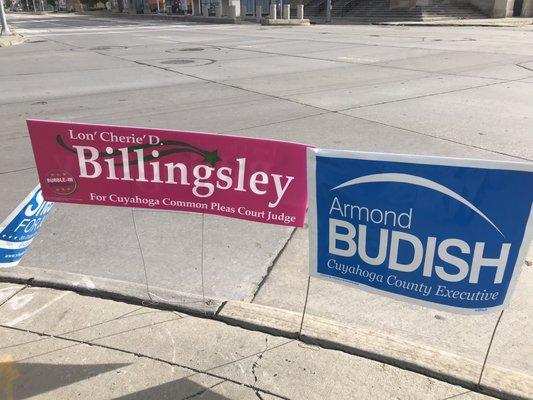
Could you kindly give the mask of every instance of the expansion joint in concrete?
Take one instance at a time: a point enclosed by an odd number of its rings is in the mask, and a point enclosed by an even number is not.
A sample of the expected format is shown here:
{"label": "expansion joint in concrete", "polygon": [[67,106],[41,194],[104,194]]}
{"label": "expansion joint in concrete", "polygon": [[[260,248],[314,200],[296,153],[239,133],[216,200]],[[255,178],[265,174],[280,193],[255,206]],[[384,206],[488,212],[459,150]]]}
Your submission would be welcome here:
{"label": "expansion joint in concrete", "polygon": [[214,388],[228,381],[229,380],[225,379],[223,380],[218,382],[210,386],[208,386],[197,392],[183,399],[184,400],[190,400],[198,397],[209,391]]}
{"label": "expansion joint in concrete", "polygon": [[[269,97],[275,99],[286,101],[302,106],[312,108],[318,110],[323,114],[337,114],[356,119],[362,120],[373,123],[394,128],[419,135],[430,137],[440,140],[497,154],[520,159],[527,161],[532,161],[529,159],[513,155],[507,153],[469,144],[435,135],[424,133],[401,127],[388,124],[382,122],[360,117],[358,117],[339,111],[331,110],[321,107],[315,106],[298,101],[278,96],[240,87],[239,86],[204,78],[170,69],[171,68],[162,67],[139,61],[132,61],[133,62],[139,65],[158,69],[210,83],[244,91],[251,93]],[[513,80],[506,80],[502,82],[492,83],[482,86],[489,86],[500,83],[507,83],[515,81],[519,81],[519,79],[515,79]],[[112,56],[113,57],[125,61],[131,61],[123,58]],[[411,70],[404,68],[397,68],[400,69]],[[459,89],[458,91],[467,89]],[[455,74],[447,74],[451,75]]]}
{"label": "expansion joint in concrete", "polygon": [[36,167],[28,167],[19,169],[16,170],[12,170],[0,172],[0,175],[4,175],[14,173],[22,172],[24,171],[36,169]]}
{"label": "expansion joint in concrete", "polygon": [[256,297],[266,282],[271,272],[276,265],[279,259],[284,252],[295,233],[297,228],[293,228],[288,238],[279,251],[275,257],[272,262],[268,267],[266,272],[257,286],[256,290],[251,297],[251,301],[249,302],[254,302]]}
{"label": "expansion joint in concrete", "polygon": [[526,66],[522,65],[518,63],[516,64],[515,65],[515,66],[525,69],[529,71],[533,72],[533,68],[530,68]]}
{"label": "expansion joint in concrete", "polygon": [[217,319],[218,316],[228,302],[229,301],[223,301],[215,312],[214,314],[214,318]]}
{"label": "expansion joint in concrete", "polygon": [[352,115],[341,112],[337,112],[341,115],[355,119],[362,120],[368,122],[377,124],[392,128],[399,129],[411,133],[422,136],[430,137],[436,139],[460,145],[467,147],[485,151],[509,157],[526,161],[533,161],[533,160],[528,158],[499,151],[461,142],[456,140],[451,139],[438,136],[438,135],[420,132],[411,129],[405,128],[375,120]]}
{"label": "expansion joint in concrete", "polygon": [[[221,367],[219,366],[204,370],[175,362],[168,361],[158,357],[151,356],[141,353],[134,352],[112,346],[66,337],[60,335],[56,335],[25,329],[0,324],[0,328],[10,329],[11,330],[33,334],[43,338],[57,339],[73,343],[74,346],[81,345],[87,345],[118,352],[140,358],[165,364],[172,367],[177,367],[194,372],[188,377],[198,374],[202,374],[225,381],[244,386],[253,390],[256,392],[261,392],[285,400],[291,400],[284,396],[259,388],[255,386],[216,374],[209,371]],[[256,354],[251,355],[224,365],[228,365],[256,355]],[[284,343],[273,348],[279,347],[285,344]],[[265,350],[260,354],[263,354],[266,350]]]}

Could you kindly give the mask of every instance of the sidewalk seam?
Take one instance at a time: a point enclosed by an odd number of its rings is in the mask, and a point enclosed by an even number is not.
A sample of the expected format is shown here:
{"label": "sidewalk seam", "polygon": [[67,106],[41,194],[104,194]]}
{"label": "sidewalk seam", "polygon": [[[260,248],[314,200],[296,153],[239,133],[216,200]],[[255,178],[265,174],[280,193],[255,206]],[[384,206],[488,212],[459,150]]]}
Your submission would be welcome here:
{"label": "sidewalk seam", "polygon": [[[0,282],[22,284],[26,287],[39,287],[65,291],[71,291],[83,296],[93,297],[110,300],[166,311],[176,311],[200,318],[212,318],[208,312],[207,317],[202,310],[184,306],[181,304],[172,304],[158,301],[154,303],[140,297],[133,295],[128,295],[121,293],[117,293],[109,290],[96,288],[89,288],[82,286],[75,286],[69,283],[55,282],[48,280],[37,280],[36,282],[34,277],[28,278],[24,278],[12,276],[0,276]],[[222,311],[221,305],[217,311]]]}
{"label": "sidewalk seam", "polygon": [[[176,310],[201,318],[206,318],[221,322],[229,326],[233,326],[252,331],[258,331],[275,336],[284,337],[288,339],[296,339],[303,343],[317,345],[322,348],[339,351],[394,366],[409,371],[445,382],[463,387],[473,391],[503,399],[528,399],[527,395],[521,393],[517,394],[486,383],[478,384],[474,381],[448,374],[437,367],[433,368],[423,365],[419,365],[412,361],[385,354],[378,353],[370,349],[356,346],[320,336],[320,333],[310,335],[305,333],[298,339],[298,332],[283,326],[272,326],[262,323],[260,318],[251,320],[244,317],[240,320],[238,316],[219,315],[231,301],[225,301],[217,309],[218,316],[214,312],[206,315],[196,310],[192,310],[177,304],[158,303],[149,307],[151,308],[172,311]],[[125,295],[121,293],[114,293],[108,290],[90,289],[80,286],[75,286],[64,283],[47,280],[36,279],[34,273],[30,279],[13,276],[0,276],[0,282],[24,283],[31,282],[30,286],[46,287],[57,290],[68,290],[87,296],[98,297],[137,305],[142,304],[144,300],[138,297]],[[259,306],[254,303],[237,302],[247,306]],[[285,310],[278,310],[281,314]]]}
{"label": "sidewalk seam", "polygon": [[[347,116],[353,119],[361,120],[392,128],[397,129],[415,134],[421,136],[432,138],[442,141],[461,145],[469,148],[476,149],[484,151],[491,153],[502,155],[526,161],[532,161],[531,159],[517,155],[510,154],[505,152],[495,150],[471,144],[459,142],[459,141],[439,136],[435,134],[427,133],[420,132],[412,129],[400,127],[384,122],[359,116],[350,115],[342,112],[337,112],[341,115]],[[519,81],[518,79],[512,80],[504,83],[511,83],[509,82]]]}
{"label": "sidewalk seam", "polygon": [[[516,63],[515,66],[517,66],[527,70],[533,72],[533,69],[525,66],[523,65],[520,64],[522,63]],[[528,78],[523,78],[526,79]]]}
{"label": "sidewalk seam", "polygon": [[214,314],[214,318],[217,319],[218,319],[218,316],[228,302],[229,301],[223,301],[215,312]]}
{"label": "sidewalk seam", "polygon": [[[255,391],[259,391],[285,400],[292,400],[286,397],[269,391],[264,389],[258,388],[252,385],[209,372],[212,368],[205,370],[203,370],[190,366],[183,365],[175,362],[171,362],[160,358],[130,351],[107,345],[70,338],[65,337],[58,335],[54,335],[42,332],[33,331],[28,329],[24,329],[0,324],[0,328],[8,329],[16,331],[34,334],[43,337],[57,339],[75,343],[79,345],[84,344],[89,346],[93,346],[134,356],[135,357],[143,358],[188,370],[195,373],[188,376],[189,377],[198,374],[202,374],[247,387]],[[257,354],[253,354],[233,362],[237,362],[256,355]],[[224,364],[225,366],[232,363]],[[218,366],[213,368],[218,368]]]}
{"label": "sidewalk seam", "polygon": [[[147,67],[158,69],[179,75],[188,77],[202,81],[251,93],[296,104],[300,106],[316,109],[322,111],[318,115],[331,114],[336,114],[358,120],[362,120],[376,124],[393,128],[412,134],[432,138],[436,140],[456,144],[469,148],[473,148],[492,153],[528,161],[532,160],[521,156],[510,154],[492,149],[474,145],[443,137],[433,134],[416,131],[412,129],[405,128],[366,118],[356,116],[339,111],[328,109],[278,95],[271,94],[262,92],[248,88],[241,87],[236,84],[227,83],[227,81],[218,81],[214,79],[200,77],[193,74],[180,71],[173,70],[169,68],[151,64],[148,62],[136,60],[130,60],[117,56],[96,52],[98,54],[130,62]],[[384,64],[375,64],[382,68],[386,68],[399,69],[411,71],[419,71],[407,68],[391,67]],[[444,71],[439,71],[434,74],[460,76],[465,77],[465,75],[449,73]],[[521,79],[506,80],[500,83],[508,83],[518,81]],[[364,63],[358,65],[369,65]],[[307,57],[298,57],[302,59]],[[324,62],[329,60],[320,60]],[[223,45],[219,47],[225,48]]]}
{"label": "sidewalk seam", "polygon": [[[515,80],[499,80],[501,81],[487,83],[480,85],[471,86],[439,92],[409,97],[405,97],[405,98],[374,103],[366,105],[362,105],[351,107],[346,108],[336,111],[342,114],[344,112],[354,110],[358,110],[364,108],[379,106],[384,105],[406,101],[417,100],[423,98],[438,96],[459,92],[478,89],[482,89],[483,88],[501,84],[507,84],[517,81]],[[480,78],[483,79],[492,79],[490,78]]]}
{"label": "sidewalk seam", "polygon": [[191,395],[184,398],[182,399],[185,400],[189,400],[201,395],[207,391],[213,389],[213,388],[226,382],[227,382],[227,379],[225,379],[221,381],[214,384],[210,386],[205,387],[199,391]]}
{"label": "sidewalk seam", "polygon": [[293,228],[288,238],[274,258],[268,267],[267,270],[255,290],[249,302],[252,303],[254,302],[258,294],[266,282],[271,272],[276,265],[279,259],[282,255],[290,242],[298,228]]}

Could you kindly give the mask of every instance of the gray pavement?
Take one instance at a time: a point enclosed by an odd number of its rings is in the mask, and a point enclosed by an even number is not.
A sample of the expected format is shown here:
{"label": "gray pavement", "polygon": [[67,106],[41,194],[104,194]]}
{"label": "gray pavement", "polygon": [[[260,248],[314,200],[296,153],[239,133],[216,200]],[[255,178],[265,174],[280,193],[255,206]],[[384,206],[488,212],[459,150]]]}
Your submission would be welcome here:
{"label": "gray pavement", "polygon": [[[0,140],[0,219],[4,218],[38,182],[24,119],[39,118],[204,131],[299,141],[329,148],[495,159],[533,160],[533,90],[533,27],[485,27],[313,26],[305,28],[261,27],[257,25],[209,25],[69,15],[30,16],[9,14],[10,23],[28,39],[24,45],[0,49]],[[135,238],[131,210],[57,205],[22,263],[23,267],[87,275],[81,284],[90,287],[101,278],[128,282],[197,296],[201,295],[200,254],[200,219],[199,215],[136,210],[134,215],[146,262],[145,271]],[[208,216],[205,235],[205,292],[208,297],[261,304],[298,312],[302,309],[307,278],[306,229],[296,230]],[[481,363],[497,316],[465,317],[425,309],[312,279],[308,314],[462,356]],[[533,375],[533,337],[531,288],[531,266],[525,267],[509,311],[504,314],[488,362],[520,374]],[[164,63],[179,58],[184,64]]]}
{"label": "gray pavement", "polygon": [[[482,364],[499,314],[492,314],[481,316],[465,316],[432,310],[416,305],[400,302],[341,285],[311,278],[309,298],[307,314],[341,322],[345,325],[425,346],[436,350],[459,355]],[[527,266],[523,271],[510,307],[503,315],[489,355],[488,364],[505,368],[531,376],[533,369],[532,349],[533,343],[529,332],[533,332],[533,323],[529,317],[533,308],[533,269]],[[295,234],[274,268],[254,299],[254,303],[299,312],[303,310],[307,281],[308,261],[307,248],[307,229],[302,229]]]}
{"label": "gray pavement", "polygon": [[492,398],[469,390],[381,363],[283,338],[230,326],[217,321],[90,297],[84,297],[72,292],[0,283],[0,377],[5,388],[12,387],[15,399],[70,399],[74,398],[109,399],[273,399],[348,399],[363,398],[386,399],[434,399],[487,400]]}

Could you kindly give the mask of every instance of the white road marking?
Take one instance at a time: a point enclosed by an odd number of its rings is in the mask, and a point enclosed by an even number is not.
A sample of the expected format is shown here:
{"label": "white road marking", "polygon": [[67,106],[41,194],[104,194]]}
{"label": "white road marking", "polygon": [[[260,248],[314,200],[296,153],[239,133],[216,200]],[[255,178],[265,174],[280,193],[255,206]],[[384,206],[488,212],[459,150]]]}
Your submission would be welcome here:
{"label": "white road marking", "polygon": [[18,28],[17,31],[25,36],[62,36],[85,35],[97,35],[114,34],[133,33],[148,32],[167,32],[187,30],[205,30],[227,28],[216,25],[209,26],[196,24],[194,25],[184,25],[160,26],[111,27],[107,28],[92,27],[88,28],[44,28],[40,29],[26,28]]}

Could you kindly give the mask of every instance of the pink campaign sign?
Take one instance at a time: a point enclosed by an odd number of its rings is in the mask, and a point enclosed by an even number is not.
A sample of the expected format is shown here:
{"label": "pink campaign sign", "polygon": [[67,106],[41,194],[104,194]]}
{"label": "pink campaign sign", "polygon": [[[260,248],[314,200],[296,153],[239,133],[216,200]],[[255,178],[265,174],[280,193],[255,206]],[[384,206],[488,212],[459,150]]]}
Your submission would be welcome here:
{"label": "pink campaign sign", "polygon": [[175,210],[214,214],[266,223],[299,227],[303,225],[307,202],[306,163],[306,145],[279,141],[225,135],[117,126],[34,120],[27,120],[28,127],[44,197],[47,201],[99,205]]}

